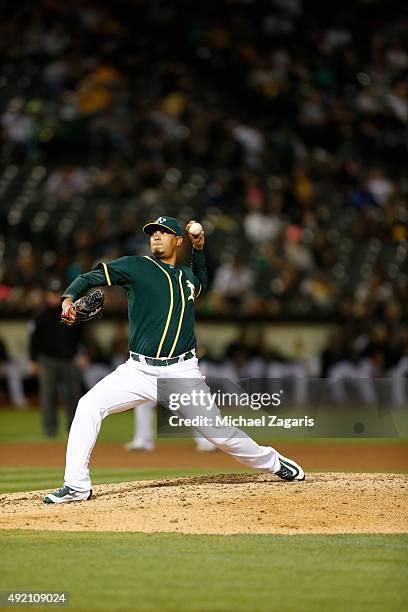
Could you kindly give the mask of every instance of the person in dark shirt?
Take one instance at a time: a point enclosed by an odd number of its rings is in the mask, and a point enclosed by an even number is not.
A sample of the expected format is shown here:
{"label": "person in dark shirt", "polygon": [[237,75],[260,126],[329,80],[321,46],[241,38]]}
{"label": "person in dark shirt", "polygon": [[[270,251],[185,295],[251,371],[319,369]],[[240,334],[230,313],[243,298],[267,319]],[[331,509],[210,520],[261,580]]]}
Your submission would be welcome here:
{"label": "person in dark shirt", "polygon": [[53,280],[49,283],[45,296],[45,307],[36,317],[32,323],[32,327],[29,345],[31,365],[31,372],[38,374],[39,378],[43,431],[48,438],[56,435],[58,428],[58,391],[62,390],[67,422],[67,430],[69,431],[80,395],[80,375],[74,361],[74,357],[78,351],[81,340],[81,330],[80,326],[70,329],[60,323],[61,299],[61,283],[57,280]]}

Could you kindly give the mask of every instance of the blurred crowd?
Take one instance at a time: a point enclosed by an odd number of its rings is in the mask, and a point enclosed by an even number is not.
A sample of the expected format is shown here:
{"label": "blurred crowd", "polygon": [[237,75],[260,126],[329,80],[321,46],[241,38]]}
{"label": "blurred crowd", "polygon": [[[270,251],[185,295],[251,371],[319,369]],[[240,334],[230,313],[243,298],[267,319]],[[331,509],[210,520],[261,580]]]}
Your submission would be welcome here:
{"label": "blurred crowd", "polygon": [[[401,323],[401,312],[397,303],[389,302],[383,316],[372,326],[356,326],[355,321],[344,318],[341,330],[333,327],[320,351],[312,353],[307,350],[300,334],[280,347],[275,343],[266,343],[266,329],[261,325],[244,326],[234,339],[220,349],[204,340],[199,344],[198,353],[202,372],[216,388],[228,381],[227,385],[252,385],[253,392],[265,391],[265,384],[275,391],[283,386],[294,405],[320,405],[326,401],[345,406],[356,401],[360,405],[408,406],[408,326]],[[85,392],[129,358],[127,339],[127,322],[116,324],[111,342],[103,344],[92,326],[80,326],[77,330],[77,347],[72,362],[77,370],[81,391]],[[6,345],[0,338],[0,402],[24,409],[30,405],[27,395],[36,401],[41,375],[38,366],[43,356],[34,353],[33,337],[31,334],[29,354],[11,357]],[[55,379],[59,387],[68,369],[65,365],[65,373]],[[53,305],[59,318],[60,309]],[[64,356],[57,351],[57,359]],[[48,361],[45,370],[51,369]],[[323,381],[316,385],[317,378]],[[54,410],[58,403],[54,400]]]}
{"label": "blurred crowd", "polygon": [[[129,0],[109,6],[98,1],[61,3],[54,0],[25,1],[8,7],[0,28],[0,52],[3,68],[0,78],[0,313],[26,313],[42,304],[41,287],[49,276],[58,276],[64,285],[96,263],[130,253],[145,254],[148,248],[140,229],[145,221],[166,211],[184,221],[196,217],[205,224],[210,282],[208,294],[196,305],[200,316],[306,320],[339,320],[348,328],[342,341],[354,362],[368,332],[370,346],[375,325],[393,311],[399,322],[393,327],[385,322],[388,351],[383,370],[392,367],[389,354],[404,343],[403,325],[408,305],[408,183],[406,177],[408,111],[408,22],[403,3],[357,2],[336,7],[311,5],[301,0],[225,0],[215,3],[166,2],[162,0]],[[109,291],[106,310],[123,311],[126,302],[121,291]]]}
{"label": "blurred crowd", "polygon": [[[127,324],[117,324],[113,339],[106,347],[101,344],[91,327],[81,326],[69,330],[73,338],[71,342],[73,346],[71,355],[71,346],[63,346],[57,337],[44,337],[42,328],[36,338],[34,319],[30,323],[28,348],[27,352],[16,353],[4,338],[0,338],[0,404],[11,405],[22,410],[29,408],[32,403],[37,404],[39,393],[44,385],[48,389],[55,386],[52,390],[52,407],[56,410],[59,400],[66,401],[64,385],[71,363],[75,371],[75,380],[72,386],[78,385],[78,387],[69,399],[74,413],[79,397],[129,358],[127,339]],[[37,321],[49,309],[53,311],[51,315],[58,323],[60,310],[56,303],[57,296],[48,292],[46,307],[37,313]],[[52,372],[50,359],[61,362],[65,369],[60,372]],[[42,374],[51,372],[52,381],[42,379]],[[45,368],[40,367],[46,358]],[[62,327],[62,332],[67,334],[66,329]]]}

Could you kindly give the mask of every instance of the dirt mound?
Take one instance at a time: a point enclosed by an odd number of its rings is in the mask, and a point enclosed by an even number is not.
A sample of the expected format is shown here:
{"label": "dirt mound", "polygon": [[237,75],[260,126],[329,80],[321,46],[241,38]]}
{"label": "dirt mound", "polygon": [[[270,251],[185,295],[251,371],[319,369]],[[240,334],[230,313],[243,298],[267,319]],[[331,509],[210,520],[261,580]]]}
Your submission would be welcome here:
{"label": "dirt mound", "polygon": [[408,476],[393,474],[366,474],[314,473],[301,483],[286,483],[270,475],[239,474],[189,477],[155,481],[143,481],[95,486],[93,498],[87,502],[58,505],[45,505],[40,501],[44,491],[0,495],[0,528],[77,531],[126,531],[230,534],[235,533],[400,533],[408,532],[408,512],[406,501],[408,490]]}

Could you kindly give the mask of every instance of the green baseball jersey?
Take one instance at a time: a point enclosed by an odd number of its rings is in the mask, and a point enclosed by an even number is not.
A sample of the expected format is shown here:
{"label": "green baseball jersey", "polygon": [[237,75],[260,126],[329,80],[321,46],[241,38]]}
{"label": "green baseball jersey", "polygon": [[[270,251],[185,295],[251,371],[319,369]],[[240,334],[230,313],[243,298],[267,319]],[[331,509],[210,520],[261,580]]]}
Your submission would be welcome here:
{"label": "green baseball jersey", "polygon": [[173,357],[184,353],[196,347],[194,305],[195,298],[206,288],[207,276],[204,251],[193,250],[191,266],[174,266],[165,263],[153,256],[126,256],[108,263],[99,263],[93,271],[80,275],[66,290],[62,298],[71,297],[74,301],[92,287],[118,285],[124,287],[128,296],[129,347],[130,351],[151,357]]}

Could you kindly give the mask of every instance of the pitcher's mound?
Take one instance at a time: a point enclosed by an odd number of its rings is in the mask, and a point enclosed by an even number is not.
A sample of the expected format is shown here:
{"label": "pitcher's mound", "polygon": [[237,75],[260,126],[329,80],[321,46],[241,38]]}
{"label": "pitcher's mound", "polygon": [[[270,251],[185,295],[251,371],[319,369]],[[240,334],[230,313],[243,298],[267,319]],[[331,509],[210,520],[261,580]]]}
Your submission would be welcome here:
{"label": "pitcher's mound", "polygon": [[408,491],[408,480],[406,475],[386,474],[313,473],[303,483],[284,482],[271,475],[241,474],[179,478],[156,481],[143,481],[95,486],[94,496],[90,501],[55,505],[42,504],[41,498],[45,491],[0,495],[0,529],[33,529],[42,530],[172,532],[204,534],[263,533],[283,534],[306,533],[402,533],[408,531],[408,511],[406,502]]}

